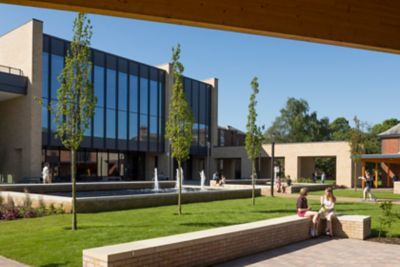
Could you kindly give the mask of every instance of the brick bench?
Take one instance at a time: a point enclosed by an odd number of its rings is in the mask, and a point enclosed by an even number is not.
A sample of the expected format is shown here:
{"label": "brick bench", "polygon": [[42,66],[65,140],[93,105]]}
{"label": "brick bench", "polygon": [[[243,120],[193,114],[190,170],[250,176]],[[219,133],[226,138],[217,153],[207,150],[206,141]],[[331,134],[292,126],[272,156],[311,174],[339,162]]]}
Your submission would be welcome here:
{"label": "brick bench", "polygon": [[[83,250],[83,267],[95,267],[140,266],[205,266],[223,262],[244,256],[283,246],[292,243],[309,239],[310,220],[293,215],[284,217],[218,228],[145,240]],[[363,239],[369,234],[371,221],[369,216],[356,216],[344,215],[335,220],[334,225],[335,232],[340,237]]]}
{"label": "brick bench", "polygon": [[395,183],[394,181],[393,189],[393,193],[396,194],[400,194],[400,181],[396,181]]}
{"label": "brick bench", "polygon": [[333,231],[335,236],[339,237],[363,240],[369,236],[371,232],[371,217],[362,215],[338,215],[336,219],[333,222]]}

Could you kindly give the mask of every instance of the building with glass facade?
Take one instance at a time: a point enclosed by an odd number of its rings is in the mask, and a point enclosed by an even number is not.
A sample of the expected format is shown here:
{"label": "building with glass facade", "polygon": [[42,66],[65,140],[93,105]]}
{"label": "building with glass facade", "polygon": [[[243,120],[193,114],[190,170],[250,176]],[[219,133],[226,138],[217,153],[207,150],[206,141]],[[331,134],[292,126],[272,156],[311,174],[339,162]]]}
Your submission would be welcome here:
{"label": "building with glass facade", "polygon": [[[98,98],[94,114],[78,154],[78,181],[121,180],[152,180],[154,168],[158,168],[160,176],[173,178],[174,170],[176,166],[169,156],[169,145],[165,138],[165,122],[168,116],[168,105],[172,88],[171,65],[151,66],[129,59],[91,48],[93,94]],[[61,72],[69,46],[68,41],[42,33],[42,22],[33,20],[0,37],[0,64],[21,70],[20,75],[13,75],[27,79],[25,91],[21,93],[5,92],[0,83],[0,157],[4,155],[10,159],[0,163],[0,171],[11,175],[15,181],[22,180],[32,177],[40,177],[40,170],[45,162],[49,163],[55,181],[69,181],[70,173],[70,155],[55,136],[55,115],[46,108],[47,104],[54,107],[57,102],[57,90],[60,85],[57,78]],[[193,134],[193,141],[190,160],[184,166],[186,179],[199,179],[199,171],[204,170],[210,172],[211,165],[212,147],[217,144],[217,79],[201,81],[184,76],[184,88],[186,97],[192,109],[194,117]],[[36,98],[43,99],[43,106],[37,103]]]}

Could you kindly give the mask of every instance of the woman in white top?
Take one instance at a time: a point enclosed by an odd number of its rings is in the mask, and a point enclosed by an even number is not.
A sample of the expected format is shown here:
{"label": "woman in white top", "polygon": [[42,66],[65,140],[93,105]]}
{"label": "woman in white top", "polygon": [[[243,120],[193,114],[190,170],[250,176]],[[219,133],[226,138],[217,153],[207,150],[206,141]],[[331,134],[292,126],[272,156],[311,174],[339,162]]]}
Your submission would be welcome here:
{"label": "woman in white top", "polygon": [[333,235],[332,220],[335,215],[335,211],[334,211],[336,200],[335,196],[333,195],[333,191],[331,187],[329,187],[325,189],[325,195],[321,197],[321,208],[319,212],[320,217],[321,219],[325,219],[327,220],[326,225],[326,235],[331,236],[332,238]]}

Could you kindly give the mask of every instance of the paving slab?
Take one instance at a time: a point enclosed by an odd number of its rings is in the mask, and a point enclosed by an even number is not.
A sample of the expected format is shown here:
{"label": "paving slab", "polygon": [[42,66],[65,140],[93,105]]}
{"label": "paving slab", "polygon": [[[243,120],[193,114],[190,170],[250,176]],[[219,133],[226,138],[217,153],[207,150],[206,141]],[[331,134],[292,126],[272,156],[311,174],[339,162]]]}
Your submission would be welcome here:
{"label": "paving slab", "polygon": [[8,259],[2,256],[0,256],[0,266],[3,267],[30,267],[27,265],[25,265],[21,263],[17,262],[13,260]]}
{"label": "paving slab", "polygon": [[253,267],[268,266],[298,266],[305,267],[303,266],[336,267],[340,266],[353,267],[373,267],[377,266],[382,267],[391,267],[400,266],[400,245],[385,244],[376,242],[347,239],[332,239],[325,237],[313,239],[293,244],[280,248],[271,250],[261,253],[241,258],[218,265],[218,267],[234,267],[249,266]]}

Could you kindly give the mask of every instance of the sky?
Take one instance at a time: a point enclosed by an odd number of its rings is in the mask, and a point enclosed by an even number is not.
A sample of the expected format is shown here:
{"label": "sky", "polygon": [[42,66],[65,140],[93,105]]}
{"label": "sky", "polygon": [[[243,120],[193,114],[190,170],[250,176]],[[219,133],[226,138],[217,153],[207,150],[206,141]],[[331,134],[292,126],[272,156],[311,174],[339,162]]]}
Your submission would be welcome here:
{"label": "sky", "polygon": [[[317,111],[319,118],[328,117],[331,121],[342,116],[351,121],[355,115],[371,125],[379,123],[388,118],[400,118],[399,98],[400,94],[400,56],[392,54],[261,36],[191,27],[90,14],[93,30],[92,47],[151,65],[159,65],[170,61],[172,47],[180,42],[182,49],[181,60],[185,67],[184,75],[201,81],[214,76],[219,79],[219,125],[223,126],[230,125],[245,131],[249,98],[251,92],[250,83],[254,75],[259,78],[260,90],[257,108],[258,116],[257,123],[269,127],[277,116],[289,97],[302,98],[309,102],[310,111]],[[44,32],[65,39],[72,39],[72,24],[75,13],[69,12],[18,6],[0,4],[0,35],[34,18],[44,21]]]}

